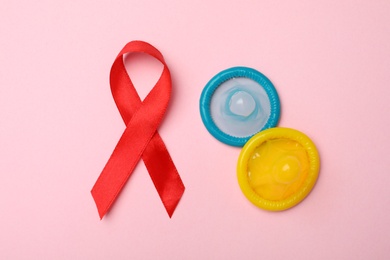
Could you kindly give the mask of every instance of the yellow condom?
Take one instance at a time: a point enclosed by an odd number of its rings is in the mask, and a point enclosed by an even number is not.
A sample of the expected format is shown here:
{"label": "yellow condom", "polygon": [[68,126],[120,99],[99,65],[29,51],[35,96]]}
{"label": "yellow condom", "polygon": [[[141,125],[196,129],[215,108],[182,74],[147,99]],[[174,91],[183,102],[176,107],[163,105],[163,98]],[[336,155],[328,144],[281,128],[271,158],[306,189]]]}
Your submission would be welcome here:
{"label": "yellow condom", "polygon": [[245,196],[254,204],[259,207],[267,210],[276,211],[284,210],[294,206],[303,200],[309,193],[312,189],[317,179],[319,170],[319,156],[316,148],[313,142],[304,134],[296,130],[287,128],[270,128],[255,135],[246,143],[241,152],[238,160],[237,173],[239,185]]}

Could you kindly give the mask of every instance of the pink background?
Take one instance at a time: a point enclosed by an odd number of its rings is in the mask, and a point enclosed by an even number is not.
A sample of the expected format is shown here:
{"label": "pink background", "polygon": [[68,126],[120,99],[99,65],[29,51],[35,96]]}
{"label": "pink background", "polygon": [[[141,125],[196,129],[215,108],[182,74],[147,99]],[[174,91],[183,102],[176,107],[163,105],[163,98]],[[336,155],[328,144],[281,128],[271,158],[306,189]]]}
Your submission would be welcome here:
{"label": "pink background", "polygon": [[[387,158],[390,144],[390,87],[390,2],[386,0],[280,1],[190,1],[36,1],[2,1],[0,12],[0,207],[0,259],[390,259],[390,164]],[[264,73],[273,82],[279,93],[282,105],[280,125],[304,131],[317,144],[322,162],[320,177],[312,193],[298,206],[285,212],[271,213],[256,208],[242,194],[236,179],[235,166],[240,149],[227,146],[217,141],[207,132],[200,119],[198,104],[201,91],[209,79],[221,70],[238,65],[252,67]],[[174,92],[166,118],[159,131],[165,142],[186,186],[186,191],[172,219],[168,217],[143,164],[139,164],[110,213],[100,222],[90,191],[125,128],[113,100],[108,82],[109,70],[116,55],[127,42],[136,39],[147,41],[154,45],[163,53],[172,73]],[[144,97],[158,78],[161,66],[151,58],[137,57],[129,66],[137,89]]]}

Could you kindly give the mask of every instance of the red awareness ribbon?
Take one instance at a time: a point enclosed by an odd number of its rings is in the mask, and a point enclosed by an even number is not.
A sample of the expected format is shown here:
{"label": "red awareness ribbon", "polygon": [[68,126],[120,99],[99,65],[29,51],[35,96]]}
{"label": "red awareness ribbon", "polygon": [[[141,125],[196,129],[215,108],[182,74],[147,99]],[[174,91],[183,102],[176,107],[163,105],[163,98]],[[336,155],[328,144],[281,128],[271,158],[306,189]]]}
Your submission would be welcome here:
{"label": "red awareness ribbon", "polygon": [[[169,70],[161,53],[154,47],[146,42],[138,41],[132,41],[127,44],[118,55],[111,68],[110,79],[111,90],[118,109],[126,125],[126,128],[107,163],[91,191],[93,197],[97,206],[101,220],[109,210],[139,161],[142,158],[152,180],[170,218],[183,194],[185,188],[163,141],[157,131],[167,108],[171,93],[171,78]],[[124,66],[123,55],[132,53],[145,53],[159,60],[164,66],[161,76],[146,98],[142,102]]]}

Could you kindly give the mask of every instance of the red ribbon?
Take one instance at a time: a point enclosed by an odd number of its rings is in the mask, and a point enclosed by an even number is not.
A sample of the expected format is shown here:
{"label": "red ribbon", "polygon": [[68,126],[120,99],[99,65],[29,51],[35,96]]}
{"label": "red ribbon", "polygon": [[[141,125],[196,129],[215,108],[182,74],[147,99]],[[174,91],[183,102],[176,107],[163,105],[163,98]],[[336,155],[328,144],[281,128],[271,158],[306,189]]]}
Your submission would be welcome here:
{"label": "red ribbon", "polygon": [[[161,53],[154,47],[146,42],[138,41],[132,41],[126,45],[118,55],[111,68],[110,79],[111,90],[118,109],[126,125],[126,128],[107,163],[91,191],[101,219],[107,213],[136,166],[141,156],[152,180],[169,216],[171,217],[185,189],[180,177],[163,141],[157,131],[166,111],[171,92],[171,79],[169,70]],[[145,53],[159,60],[164,66],[161,77],[142,102],[128,75],[123,60],[123,55],[132,53]]]}

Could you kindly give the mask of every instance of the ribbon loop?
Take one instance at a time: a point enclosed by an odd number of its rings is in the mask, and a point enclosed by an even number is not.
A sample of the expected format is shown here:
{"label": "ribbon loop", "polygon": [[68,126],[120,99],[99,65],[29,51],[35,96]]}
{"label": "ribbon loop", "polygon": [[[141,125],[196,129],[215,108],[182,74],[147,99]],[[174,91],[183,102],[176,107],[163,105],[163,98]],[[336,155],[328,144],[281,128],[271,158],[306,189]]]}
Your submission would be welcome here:
{"label": "ribbon loop", "polygon": [[[159,195],[170,217],[171,217],[185,189],[180,177],[163,141],[157,131],[167,108],[171,92],[171,78],[169,70],[161,53],[154,47],[146,42],[138,41],[132,41],[127,44],[118,55],[112,66],[110,74],[110,84],[113,97],[126,126],[126,128],[107,163],[91,191],[101,219],[107,213],[133,171],[138,162],[142,158]],[[142,102],[125,68],[123,56],[132,53],[145,53],[159,60],[164,66],[161,76],[153,88]]]}

